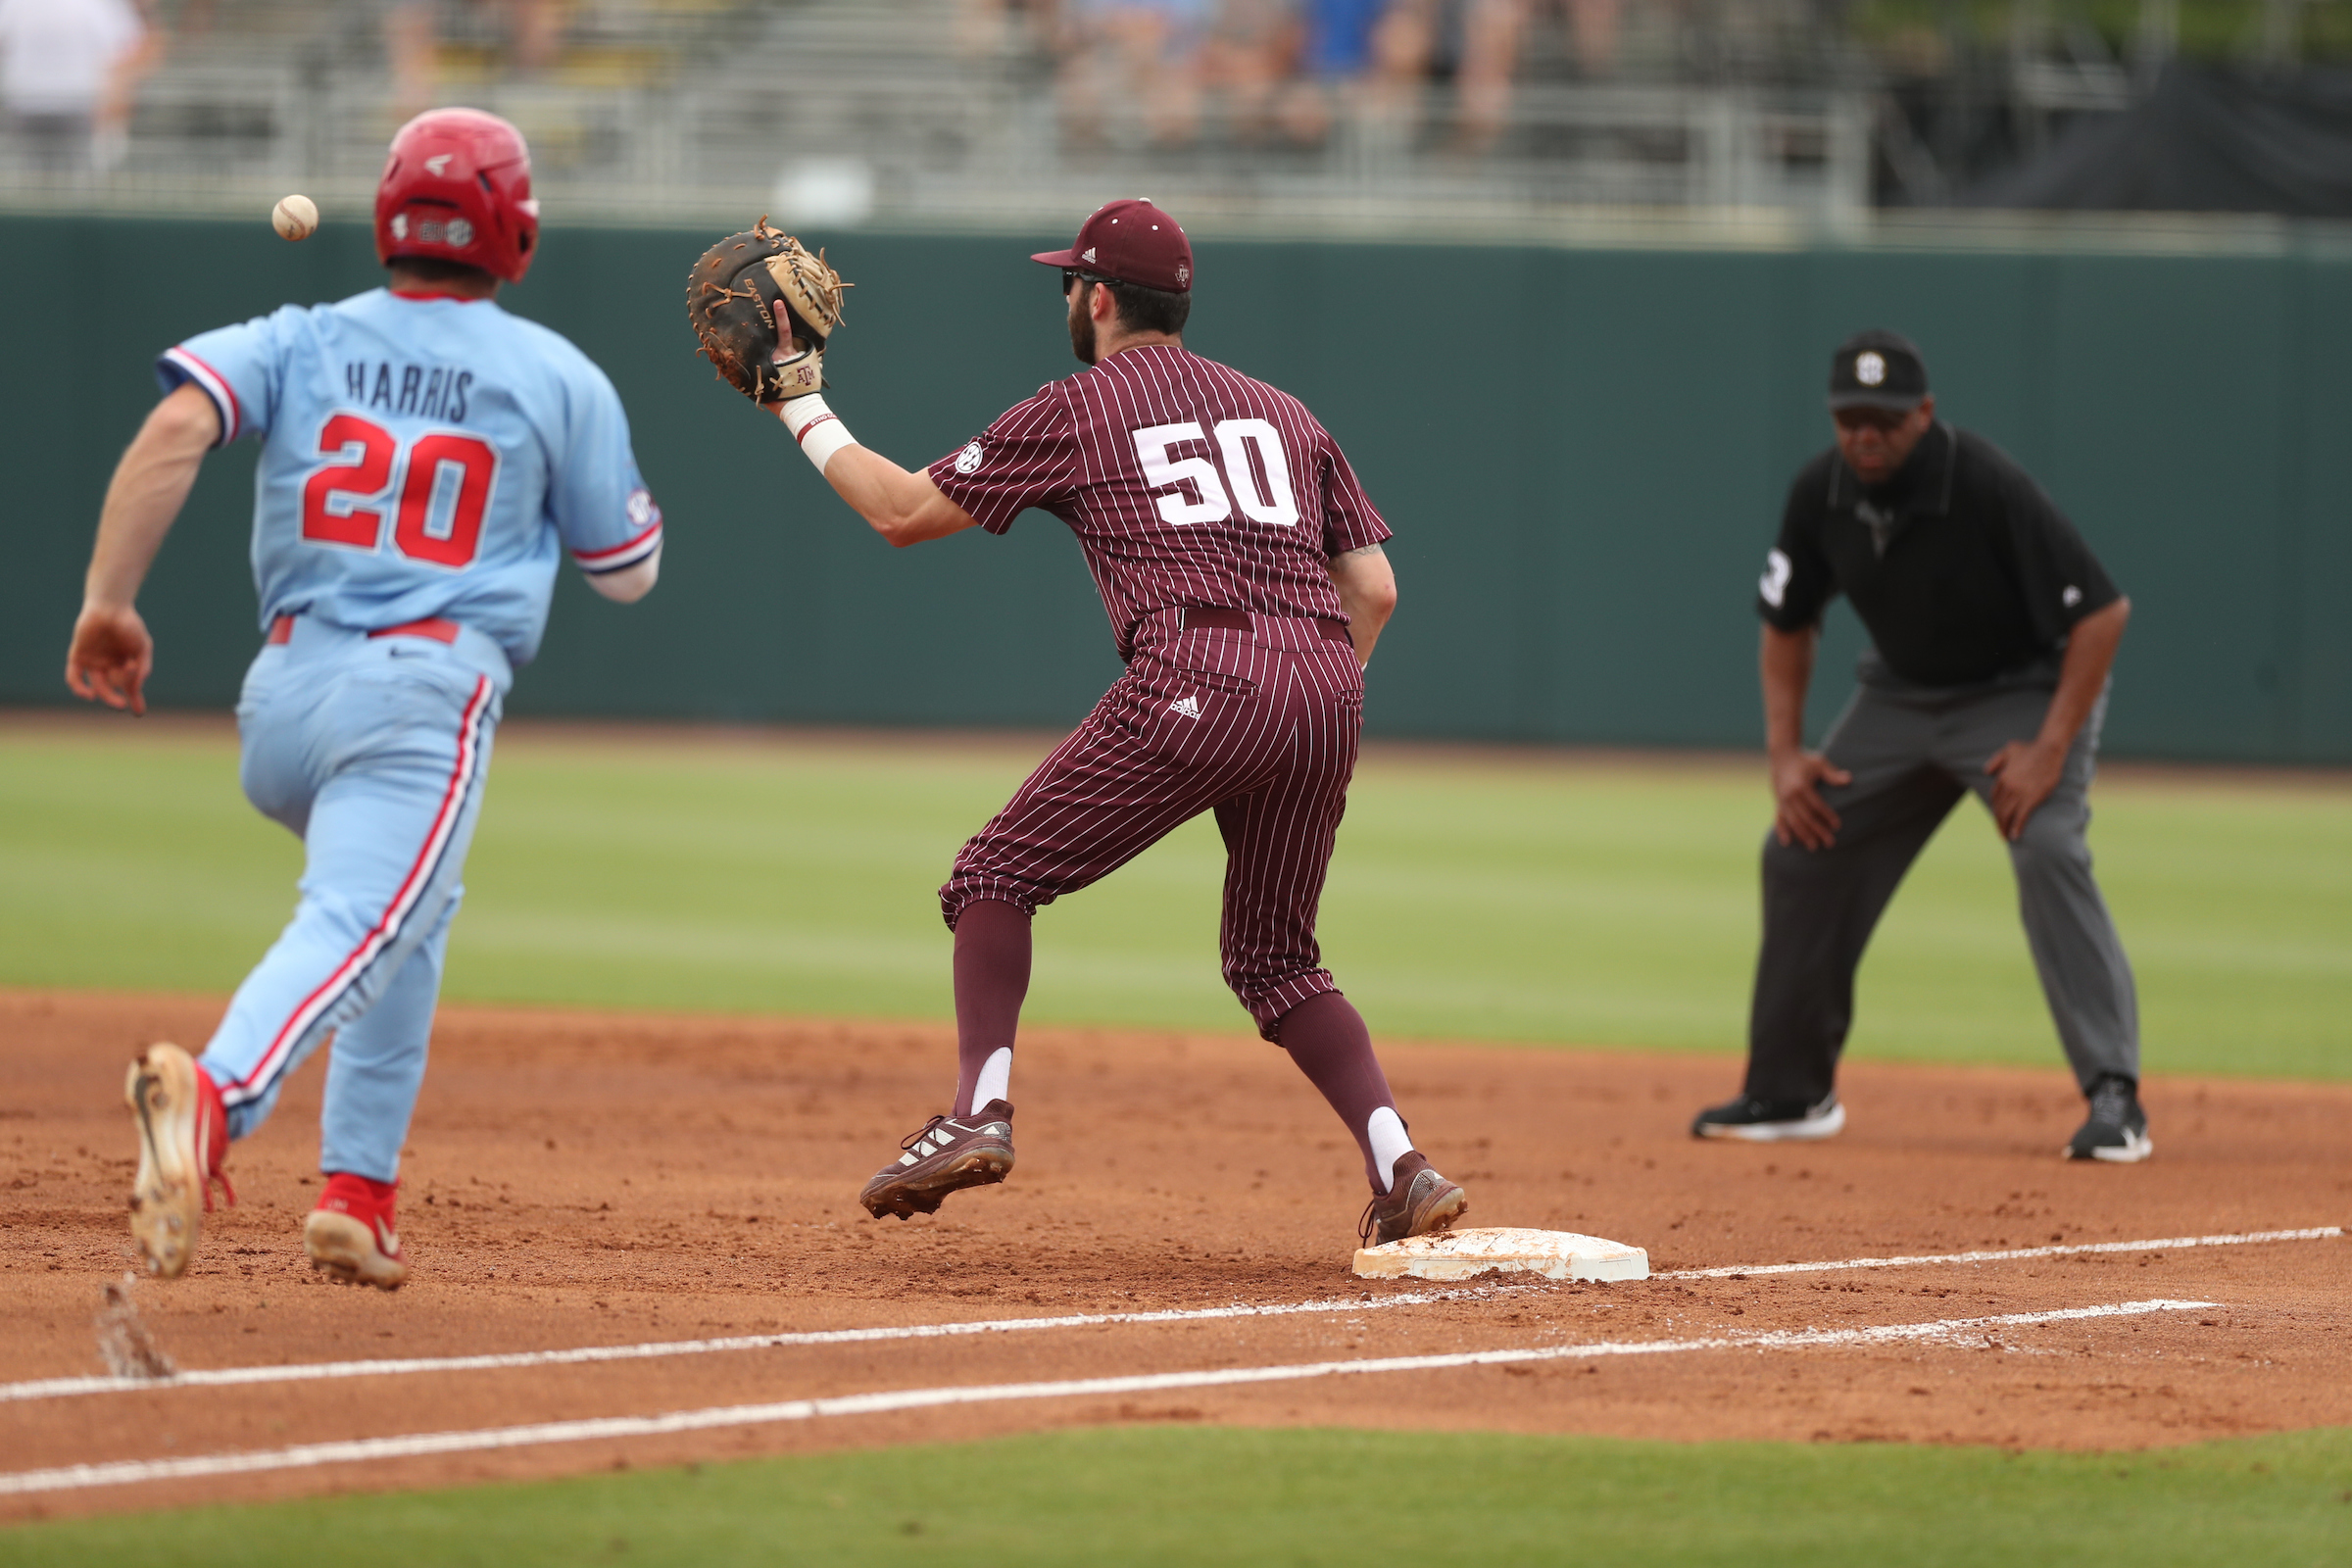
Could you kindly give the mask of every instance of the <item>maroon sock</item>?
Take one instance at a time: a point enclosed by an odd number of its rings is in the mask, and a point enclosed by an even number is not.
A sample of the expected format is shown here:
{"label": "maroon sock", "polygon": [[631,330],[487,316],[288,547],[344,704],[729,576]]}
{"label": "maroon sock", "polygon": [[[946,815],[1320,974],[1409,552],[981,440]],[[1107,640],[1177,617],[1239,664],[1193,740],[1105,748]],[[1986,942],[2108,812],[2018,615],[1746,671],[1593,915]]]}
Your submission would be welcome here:
{"label": "maroon sock", "polygon": [[1277,1026],[1281,1045],[1343,1119],[1362,1150],[1367,1177],[1375,1193],[1386,1191],[1384,1172],[1376,1162],[1368,1125],[1373,1112],[1385,1105],[1394,1111],[1395,1101],[1372,1047],[1367,1028],[1356,1009],[1339,992],[1316,995],[1285,1015]]}
{"label": "maroon sock", "polygon": [[961,1116],[979,1111],[971,1099],[983,1066],[999,1049],[1011,1049],[1031,973],[1031,917],[1012,904],[987,898],[962,907],[955,931],[954,979],[958,1036],[958,1080],[953,1115]]}

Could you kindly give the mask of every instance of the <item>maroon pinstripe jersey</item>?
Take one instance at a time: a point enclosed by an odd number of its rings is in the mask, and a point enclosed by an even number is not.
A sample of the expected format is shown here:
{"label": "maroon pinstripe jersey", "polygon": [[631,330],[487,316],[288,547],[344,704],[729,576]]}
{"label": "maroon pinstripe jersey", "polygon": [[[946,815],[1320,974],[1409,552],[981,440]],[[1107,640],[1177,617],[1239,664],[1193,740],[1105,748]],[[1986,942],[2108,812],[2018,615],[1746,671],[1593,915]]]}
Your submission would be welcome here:
{"label": "maroon pinstripe jersey", "polygon": [[1330,557],[1392,537],[1334,440],[1297,398],[1174,345],[1146,345],[1125,350],[1011,408],[972,442],[930,466],[932,480],[990,533],[1004,533],[1022,510],[1034,506],[1063,520],[1080,539],[1124,658],[1131,656],[1137,621],[1155,611],[1183,605],[1346,619],[1326,565]]}

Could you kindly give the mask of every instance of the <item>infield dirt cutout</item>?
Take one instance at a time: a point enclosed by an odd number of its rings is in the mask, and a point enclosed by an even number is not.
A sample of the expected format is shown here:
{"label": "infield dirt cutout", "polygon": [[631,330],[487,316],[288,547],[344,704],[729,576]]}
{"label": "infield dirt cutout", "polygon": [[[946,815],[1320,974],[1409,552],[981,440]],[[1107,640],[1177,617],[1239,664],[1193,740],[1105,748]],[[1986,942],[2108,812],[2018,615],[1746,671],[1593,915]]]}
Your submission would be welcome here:
{"label": "infield dirt cutout", "polygon": [[[780,1346],[596,1362],[32,1397],[0,1403],[0,1471],[296,1449],[307,1445],[919,1391],[1440,1356],[1447,1365],[1119,1395],[1088,1392],[792,1419],[0,1497],[0,1518],[539,1474],[1123,1421],[1198,1421],[2089,1448],[2142,1446],[2352,1421],[2352,1244],[2346,1238],[1603,1285],[1500,1280],[1471,1288],[1350,1276],[1362,1183],[1355,1150],[1282,1054],[1250,1038],[1033,1029],[1015,1071],[1019,1165],[1006,1185],[954,1197],[936,1218],[868,1220],[856,1190],[950,1089],[953,1044],[946,1027],[444,1008],[404,1175],[401,1227],[414,1281],[394,1297],[324,1284],[302,1259],[298,1226],[315,1199],[318,1060],[299,1074],[271,1124],[231,1157],[240,1205],[212,1215],[188,1278],[137,1284],[130,1300],[155,1347],[184,1371],[1088,1315],[1109,1320],[1010,1332]],[[2158,1155],[2136,1168],[2057,1160],[2082,1105],[2063,1072],[1848,1065],[1849,1131],[1818,1146],[1702,1146],[1686,1137],[1690,1113],[1737,1087],[1733,1058],[1389,1045],[1383,1054],[1419,1144],[1473,1196],[1468,1223],[1586,1231],[1645,1247],[1657,1272],[2337,1226],[2352,1205],[2352,1086],[2153,1078],[2145,1093]],[[120,1098],[123,1062],[152,1038],[199,1046],[220,1012],[216,1000],[0,992],[0,1207],[11,1243],[0,1383],[104,1374],[95,1321],[126,1264],[122,1202],[135,1158]],[[1326,1310],[1134,1322],[1135,1312],[1306,1302]],[[1974,1322],[2153,1301],[2215,1304],[1995,1326]],[[1567,1353],[1675,1343],[1673,1353]],[[1470,1351],[1544,1355],[1458,1365]]]}

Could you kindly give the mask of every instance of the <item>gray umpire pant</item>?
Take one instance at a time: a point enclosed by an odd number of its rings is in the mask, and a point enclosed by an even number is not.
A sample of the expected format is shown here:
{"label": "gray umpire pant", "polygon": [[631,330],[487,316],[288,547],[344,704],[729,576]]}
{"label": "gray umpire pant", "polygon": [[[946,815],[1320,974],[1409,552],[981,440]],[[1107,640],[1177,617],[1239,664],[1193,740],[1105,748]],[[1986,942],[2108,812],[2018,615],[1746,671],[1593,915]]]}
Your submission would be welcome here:
{"label": "gray umpire pant", "polygon": [[[1833,847],[1817,852],[1767,835],[1763,856],[1763,940],[1753,995],[1746,1093],[1765,1100],[1816,1102],[1829,1094],[1852,1018],[1854,974],[1878,918],[1917,856],[1959,800],[1971,791],[1989,806],[1994,779],[1983,766],[2003,745],[2037,735],[2055,679],[1936,689],[1904,683],[1881,667],[1871,670],[1823,744],[1828,759],[1852,775],[1850,783],[1822,790],[1842,820]],[[2106,1074],[2139,1077],[2138,1028],[2133,975],[2093,876],[2085,835],[2090,815],[2087,799],[2107,699],[2104,691],[2073,745],[2059,783],[2009,847],[2029,946],[2068,1058],[2084,1091]]]}

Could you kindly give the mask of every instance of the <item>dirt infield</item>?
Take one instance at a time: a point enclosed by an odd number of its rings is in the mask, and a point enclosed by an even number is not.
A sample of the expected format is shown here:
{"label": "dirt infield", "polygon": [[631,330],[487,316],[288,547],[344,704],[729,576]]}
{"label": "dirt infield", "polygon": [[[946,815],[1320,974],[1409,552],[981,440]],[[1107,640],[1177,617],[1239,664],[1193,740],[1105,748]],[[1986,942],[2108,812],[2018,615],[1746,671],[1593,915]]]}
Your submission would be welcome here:
{"label": "dirt infield", "polygon": [[[603,1468],[1115,1421],[1347,1424],[1717,1438],[2132,1447],[2352,1420],[2352,1243],[2343,1238],[2098,1252],[2047,1249],[2342,1224],[2352,1203],[2352,1087],[2158,1079],[2146,1094],[2159,1154],[2144,1167],[2069,1166],[2054,1157],[2081,1105],[2061,1073],[1853,1065],[1846,1078],[1852,1128],[1834,1144],[1781,1149],[1693,1144],[1684,1133],[1691,1109],[1735,1087],[1730,1059],[1416,1046],[1384,1053],[1420,1143],[1473,1194],[1472,1222],[1583,1230],[1648,1247],[1656,1271],[2037,1248],[2034,1257],[1786,1274],[1458,1290],[1355,1281],[1348,1270],[1362,1184],[1353,1149],[1278,1052],[1246,1038],[1034,1030],[1016,1071],[1020,1166],[1006,1187],[953,1199],[938,1219],[871,1222],[854,1202],[858,1185],[947,1091],[953,1049],[945,1028],[445,1008],[404,1178],[403,1230],[415,1282],[392,1298],[320,1284],[302,1261],[297,1229],[315,1195],[317,1062],[231,1165],[242,1202],[213,1219],[189,1278],[134,1288],[140,1319],[181,1370],[459,1356],[791,1333],[1310,1302],[1323,1309],[666,1353],[613,1360],[93,1393],[18,1387],[104,1372],[92,1320],[126,1263],[121,1203],[134,1160],[118,1095],[127,1053],[146,1038],[203,1039],[218,1001],[0,992],[0,1212],[10,1241],[0,1379],[0,1479],[72,1465],[290,1453],[310,1445],[813,1399],[819,1404],[685,1431],[514,1439],[502,1448],[320,1462],[0,1494],[0,1518]],[[1130,1394],[974,1387],[1272,1368],[1265,1380]],[[1299,1377],[1300,1364],[1494,1351],[1504,1362]],[[821,1400],[907,1390],[948,1390],[923,1409]],[[2117,1315],[1988,1325],[1977,1320],[2149,1302]]]}

